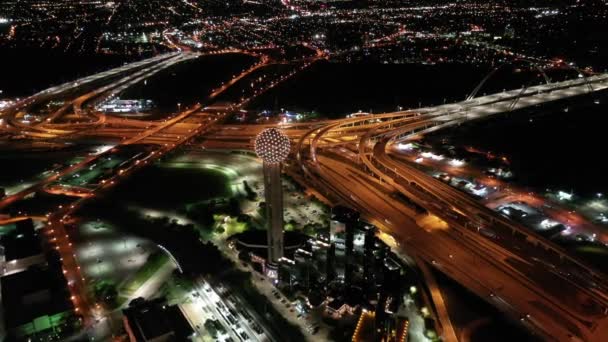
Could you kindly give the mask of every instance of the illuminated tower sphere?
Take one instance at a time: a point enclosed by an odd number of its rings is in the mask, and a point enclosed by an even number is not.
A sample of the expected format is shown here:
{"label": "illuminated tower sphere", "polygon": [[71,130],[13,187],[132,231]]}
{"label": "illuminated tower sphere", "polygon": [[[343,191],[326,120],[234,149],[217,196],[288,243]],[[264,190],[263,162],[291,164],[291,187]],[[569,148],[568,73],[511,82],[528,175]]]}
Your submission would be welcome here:
{"label": "illuminated tower sphere", "polygon": [[265,164],[275,164],[283,162],[288,156],[290,152],[290,142],[289,138],[276,128],[264,129],[256,138],[255,143],[255,153],[263,160]]}
{"label": "illuminated tower sphere", "polygon": [[276,128],[269,128],[261,132],[256,138],[254,147],[256,153],[263,161],[264,178],[267,225],[268,247],[268,269],[267,274],[272,277],[277,277],[276,270],[277,263],[283,255],[283,198],[281,180],[281,164],[288,156],[290,152],[290,142],[289,138]]}

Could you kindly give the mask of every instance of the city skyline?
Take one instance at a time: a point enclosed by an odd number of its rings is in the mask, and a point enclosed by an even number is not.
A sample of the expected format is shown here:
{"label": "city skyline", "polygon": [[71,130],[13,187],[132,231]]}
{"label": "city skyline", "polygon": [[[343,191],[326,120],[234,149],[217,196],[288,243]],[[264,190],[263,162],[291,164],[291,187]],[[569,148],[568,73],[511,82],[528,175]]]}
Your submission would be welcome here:
{"label": "city skyline", "polygon": [[608,335],[608,169],[603,160],[608,104],[608,5],[607,1],[459,1],[149,0],[0,0],[0,288],[0,341],[384,341],[567,341],[602,342]]}

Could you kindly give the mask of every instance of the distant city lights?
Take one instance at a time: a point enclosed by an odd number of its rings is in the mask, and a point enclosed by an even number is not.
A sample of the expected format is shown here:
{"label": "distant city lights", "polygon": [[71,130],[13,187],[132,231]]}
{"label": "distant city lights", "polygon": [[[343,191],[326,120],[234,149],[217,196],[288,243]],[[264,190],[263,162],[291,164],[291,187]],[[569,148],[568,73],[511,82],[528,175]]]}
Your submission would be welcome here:
{"label": "distant city lights", "polygon": [[563,201],[564,200],[568,201],[572,199],[573,195],[572,193],[568,193],[560,190],[557,194],[558,199]]}
{"label": "distant city lights", "polygon": [[445,158],[441,155],[434,154],[430,152],[424,152],[420,155],[424,158],[431,159],[435,160],[440,161],[444,159]]}
{"label": "distant city lights", "polygon": [[453,160],[450,160],[449,164],[454,167],[461,167],[466,164],[465,163],[463,160],[455,159],[451,159]]}
{"label": "distant city lights", "polygon": [[414,149],[415,145],[411,143],[407,143],[405,144],[401,143],[397,145],[397,148],[400,150],[408,151]]}

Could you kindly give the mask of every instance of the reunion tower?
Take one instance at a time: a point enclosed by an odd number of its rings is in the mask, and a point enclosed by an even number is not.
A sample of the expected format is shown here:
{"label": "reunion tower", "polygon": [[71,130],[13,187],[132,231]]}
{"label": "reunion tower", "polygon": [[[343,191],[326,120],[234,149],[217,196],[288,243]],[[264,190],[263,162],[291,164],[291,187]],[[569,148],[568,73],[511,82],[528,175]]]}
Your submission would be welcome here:
{"label": "reunion tower", "polygon": [[256,154],[263,160],[263,165],[267,223],[268,253],[268,258],[267,263],[276,267],[278,260],[283,257],[283,193],[281,181],[281,164],[288,156],[290,152],[290,142],[289,138],[276,128],[270,128],[264,130],[256,137],[254,146]]}

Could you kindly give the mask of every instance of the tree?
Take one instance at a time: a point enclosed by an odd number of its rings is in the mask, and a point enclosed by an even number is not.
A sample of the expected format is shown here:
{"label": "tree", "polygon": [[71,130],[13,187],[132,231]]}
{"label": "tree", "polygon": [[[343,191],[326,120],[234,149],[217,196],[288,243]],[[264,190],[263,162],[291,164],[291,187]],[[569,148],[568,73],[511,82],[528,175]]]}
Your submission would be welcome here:
{"label": "tree", "polygon": [[259,205],[258,209],[258,213],[261,217],[265,217],[266,215],[266,202],[260,202]]}
{"label": "tree", "polygon": [[103,303],[109,308],[114,308],[117,304],[118,292],[115,284],[111,282],[102,280],[94,285],[93,289],[95,298],[99,301]]}
{"label": "tree", "polygon": [[231,197],[228,202],[227,210],[227,214],[231,216],[236,217],[241,214],[241,212],[239,200],[237,197]]}
{"label": "tree", "polygon": [[257,195],[255,191],[251,188],[246,180],[243,180],[243,182],[244,188],[247,194],[246,198],[251,201],[253,201],[257,199]]}

